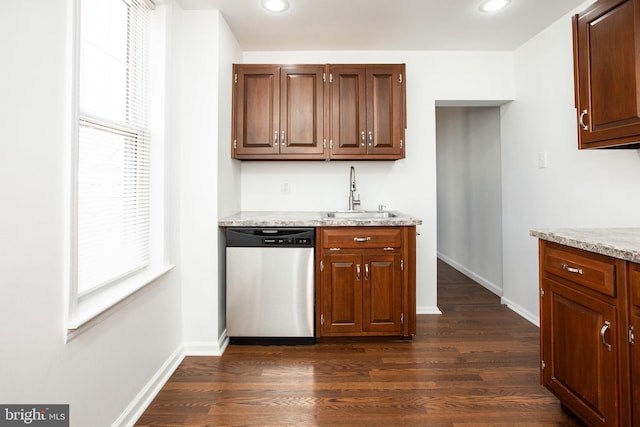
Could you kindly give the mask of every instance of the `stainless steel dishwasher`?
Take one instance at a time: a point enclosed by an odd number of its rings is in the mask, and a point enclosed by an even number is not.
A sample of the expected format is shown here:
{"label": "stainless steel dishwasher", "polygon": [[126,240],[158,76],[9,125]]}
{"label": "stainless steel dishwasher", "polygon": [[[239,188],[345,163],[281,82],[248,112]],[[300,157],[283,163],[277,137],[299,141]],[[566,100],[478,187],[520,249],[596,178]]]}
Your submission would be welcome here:
{"label": "stainless steel dishwasher", "polygon": [[227,319],[227,335],[232,343],[267,344],[314,343],[314,303],[315,299],[314,254],[315,230],[311,228],[259,228],[241,227],[227,229],[226,234]]}

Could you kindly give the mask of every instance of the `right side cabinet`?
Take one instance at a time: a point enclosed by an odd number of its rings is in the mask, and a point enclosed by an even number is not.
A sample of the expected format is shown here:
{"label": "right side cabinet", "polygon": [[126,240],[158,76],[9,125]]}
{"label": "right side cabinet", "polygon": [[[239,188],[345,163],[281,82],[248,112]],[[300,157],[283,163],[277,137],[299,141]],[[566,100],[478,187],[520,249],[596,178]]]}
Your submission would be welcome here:
{"label": "right side cabinet", "polygon": [[633,149],[640,139],[640,49],[640,0],[598,0],[583,12],[574,16],[573,25],[575,88],[577,115],[579,149],[630,145]]}
{"label": "right side cabinet", "polygon": [[590,426],[621,426],[638,425],[638,396],[638,353],[633,343],[633,329],[639,318],[640,306],[628,303],[633,300],[633,289],[640,285],[640,266],[618,259],[546,241],[540,239],[540,292],[541,378],[542,384],[555,394],[563,404]]}
{"label": "right side cabinet", "polygon": [[640,426],[640,344],[636,341],[639,339],[637,335],[640,330],[640,264],[630,263],[629,272],[630,294],[630,327],[628,333],[628,340],[630,344],[631,370],[632,416],[632,425]]}

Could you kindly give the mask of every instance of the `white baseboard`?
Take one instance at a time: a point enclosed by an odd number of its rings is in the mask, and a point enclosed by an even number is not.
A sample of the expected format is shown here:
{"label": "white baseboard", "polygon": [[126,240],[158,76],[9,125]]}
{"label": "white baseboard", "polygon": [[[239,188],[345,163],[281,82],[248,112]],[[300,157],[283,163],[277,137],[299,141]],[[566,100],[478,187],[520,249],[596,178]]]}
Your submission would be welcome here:
{"label": "white baseboard", "polygon": [[188,342],[183,344],[184,352],[186,356],[221,356],[228,345],[229,340],[226,334],[226,328],[218,339],[218,342]]}
{"label": "white baseboard", "polygon": [[112,425],[112,427],[120,427],[124,426],[129,427],[133,426],[163,387],[180,364],[184,358],[183,346],[179,346],[174,352],[165,362],[146,384],[133,400],[125,409]]}
{"label": "white baseboard", "polygon": [[219,343],[207,342],[190,342],[188,343],[184,343],[184,348],[185,356],[222,356],[223,350]]}
{"label": "white baseboard", "polygon": [[535,315],[503,296],[503,289],[489,281],[469,270],[455,261],[440,253],[437,254],[440,259],[478,283],[496,295],[501,297],[501,304],[505,305],[510,309],[528,321],[539,327],[539,315]]}
{"label": "white baseboard", "polygon": [[510,309],[519,315],[533,324],[538,327],[540,326],[539,319],[539,315],[534,315],[520,306],[514,303],[506,297],[501,297],[501,303],[505,305]]}
{"label": "white baseboard", "polygon": [[442,314],[438,307],[436,306],[431,307],[429,306],[426,306],[422,307],[417,307],[416,309],[416,313],[419,314]]}
{"label": "white baseboard", "polygon": [[450,265],[450,266],[464,274],[490,291],[496,295],[502,297],[503,293],[503,288],[500,286],[473,272],[469,270],[465,267],[455,261],[440,253],[437,254],[439,259]]}
{"label": "white baseboard", "polygon": [[112,425],[112,427],[133,427],[136,422],[141,416],[175,371],[186,356],[221,356],[228,345],[229,340],[225,330],[219,338],[219,342],[200,342],[184,343],[177,349],[174,352],[153,376],[121,414]]}

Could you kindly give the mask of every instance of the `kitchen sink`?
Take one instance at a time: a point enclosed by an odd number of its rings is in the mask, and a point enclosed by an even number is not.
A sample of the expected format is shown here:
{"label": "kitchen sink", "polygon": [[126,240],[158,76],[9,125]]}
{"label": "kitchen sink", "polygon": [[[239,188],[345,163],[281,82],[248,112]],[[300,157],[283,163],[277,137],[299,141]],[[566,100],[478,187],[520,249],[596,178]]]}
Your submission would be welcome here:
{"label": "kitchen sink", "polygon": [[396,214],[391,212],[385,211],[362,211],[358,210],[348,211],[339,211],[327,212],[327,216],[331,218],[348,219],[357,219],[392,218],[397,216]]}

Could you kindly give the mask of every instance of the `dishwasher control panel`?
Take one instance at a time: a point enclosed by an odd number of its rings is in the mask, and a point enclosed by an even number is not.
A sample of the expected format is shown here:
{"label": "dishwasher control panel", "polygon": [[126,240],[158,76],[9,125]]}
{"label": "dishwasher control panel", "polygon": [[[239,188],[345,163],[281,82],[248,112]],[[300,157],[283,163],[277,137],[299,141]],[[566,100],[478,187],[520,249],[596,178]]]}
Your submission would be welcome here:
{"label": "dishwasher control panel", "polygon": [[315,242],[315,228],[291,228],[287,227],[269,228],[237,227],[239,228],[228,228],[226,234],[226,247],[313,247]]}
{"label": "dishwasher control panel", "polygon": [[289,237],[285,238],[263,238],[263,245],[281,245],[285,246],[289,245],[296,246],[306,246],[310,244],[311,240],[310,238],[294,238]]}

